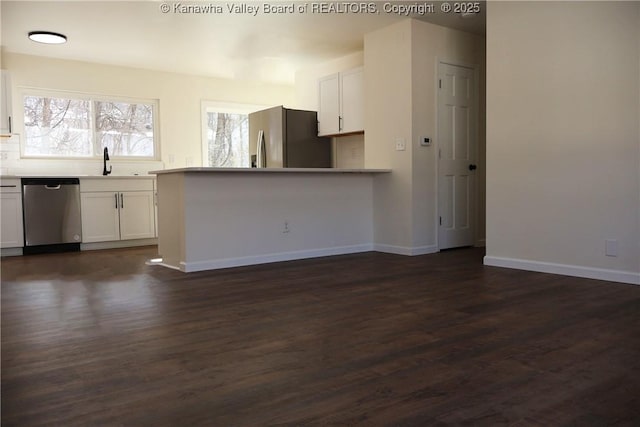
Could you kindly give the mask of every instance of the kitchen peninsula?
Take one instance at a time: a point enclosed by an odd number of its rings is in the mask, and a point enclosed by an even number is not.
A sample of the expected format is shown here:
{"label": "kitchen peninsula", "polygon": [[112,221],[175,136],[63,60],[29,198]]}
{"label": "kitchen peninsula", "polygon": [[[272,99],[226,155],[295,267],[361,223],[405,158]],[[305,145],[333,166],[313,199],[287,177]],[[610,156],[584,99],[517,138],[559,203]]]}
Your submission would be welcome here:
{"label": "kitchen peninsula", "polygon": [[332,255],[369,251],[373,249],[373,205],[374,183],[377,177],[391,171],[378,169],[216,168],[183,168],[149,172],[157,175],[158,207],[158,250],[165,266],[188,272]]}

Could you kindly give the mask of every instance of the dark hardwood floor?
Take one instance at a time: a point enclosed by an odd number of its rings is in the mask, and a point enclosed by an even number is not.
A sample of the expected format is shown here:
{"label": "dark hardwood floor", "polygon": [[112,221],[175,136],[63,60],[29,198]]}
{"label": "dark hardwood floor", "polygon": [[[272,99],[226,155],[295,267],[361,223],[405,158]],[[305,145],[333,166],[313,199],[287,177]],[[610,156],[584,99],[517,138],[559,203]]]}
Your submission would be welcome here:
{"label": "dark hardwood floor", "polygon": [[483,250],[467,249],[415,257],[370,253],[188,274],[145,264],[157,248],[145,248],[4,258],[1,264],[2,377],[1,382],[2,426],[157,426],[366,425],[420,426],[461,425],[574,426],[640,425],[640,287],[583,279],[487,267],[482,265]]}

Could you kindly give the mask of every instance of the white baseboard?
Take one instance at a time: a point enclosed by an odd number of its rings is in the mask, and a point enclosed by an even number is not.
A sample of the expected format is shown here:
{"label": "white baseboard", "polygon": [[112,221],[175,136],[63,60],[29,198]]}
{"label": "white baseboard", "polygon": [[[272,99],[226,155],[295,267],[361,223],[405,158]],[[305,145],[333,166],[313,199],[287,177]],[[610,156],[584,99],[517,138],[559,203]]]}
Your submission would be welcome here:
{"label": "white baseboard", "polygon": [[604,269],[554,263],[490,256],[484,256],[484,264],[488,266],[492,266],[548,273],[600,280],[630,284],[636,285],[640,285],[640,273],[634,272]]}
{"label": "white baseboard", "polygon": [[164,263],[165,262],[161,262],[159,263],[154,263],[151,265],[156,265],[179,271],[184,271],[179,267]]}
{"label": "white baseboard", "polygon": [[[146,246],[157,245],[157,238],[152,238],[148,239],[127,240],[121,241],[100,242],[88,243],[82,243],[80,246],[81,251],[92,250],[112,249],[129,247]],[[19,256],[23,255],[23,248],[4,248],[0,250],[0,256]]]}
{"label": "white baseboard", "polygon": [[380,252],[389,253],[408,256],[413,256],[429,254],[440,252],[437,246],[433,245],[417,247],[407,247],[390,245],[382,244],[373,244],[373,250]]}
{"label": "white baseboard", "polygon": [[23,249],[22,247],[19,247],[15,248],[4,248],[0,249],[0,256],[4,257],[7,256],[19,256],[23,255]]}
{"label": "white baseboard", "polygon": [[112,249],[129,247],[144,246],[157,245],[157,238],[151,238],[147,239],[128,240],[116,241],[103,242],[85,243],[81,243],[81,251],[90,250]]}
{"label": "white baseboard", "polygon": [[319,249],[308,250],[242,257],[221,259],[216,259],[191,262],[186,262],[182,261],[179,266],[175,266],[165,265],[166,267],[177,268],[185,272],[193,272],[243,266],[262,264],[311,258],[364,252],[368,252],[374,250],[373,245],[369,244]]}

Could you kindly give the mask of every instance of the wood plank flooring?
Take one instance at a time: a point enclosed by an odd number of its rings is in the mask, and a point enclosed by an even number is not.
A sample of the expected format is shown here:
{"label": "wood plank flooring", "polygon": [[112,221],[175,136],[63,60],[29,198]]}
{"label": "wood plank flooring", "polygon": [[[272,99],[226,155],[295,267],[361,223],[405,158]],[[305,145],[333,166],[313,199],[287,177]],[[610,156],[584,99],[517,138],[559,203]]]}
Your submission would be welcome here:
{"label": "wood plank flooring", "polygon": [[415,257],[370,253],[187,274],[144,263],[156,253],[156,247],[2,258],[1,275],[1,405],[2,426],[322,426],[339,425],[388,426],[503,425],[528,426],[571,425],[579,426],[640,425],[640,287],[482,266],[482,249],[466,249]]}

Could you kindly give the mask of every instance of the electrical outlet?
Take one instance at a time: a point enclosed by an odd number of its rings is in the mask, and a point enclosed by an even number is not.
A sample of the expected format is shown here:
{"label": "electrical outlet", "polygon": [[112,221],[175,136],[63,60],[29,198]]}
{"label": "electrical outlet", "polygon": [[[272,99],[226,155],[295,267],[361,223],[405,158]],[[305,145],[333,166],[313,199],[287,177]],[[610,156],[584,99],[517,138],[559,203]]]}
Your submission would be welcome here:
{"label": "electrical outlet", "polygon": [[290,232],[291,231],[290,229],[289,222],[285,220],[284,223],[282,233],[285,234]]}
{"label": "electrical outlet", "polygon": [[8,153],[6,152],[0,152],[0,160],[8,160]]}
{"label": "electrical outlet", "polygon": [[404,138],[397,138],[395,142],[395,147],[396,151],[405,151],[406,149],[406,142]]}
{"label": "electrical outlet", "polygon": [[618,255],[618,241],[616,240],[605,240],[605,254],[606,256],[617,257]]}

